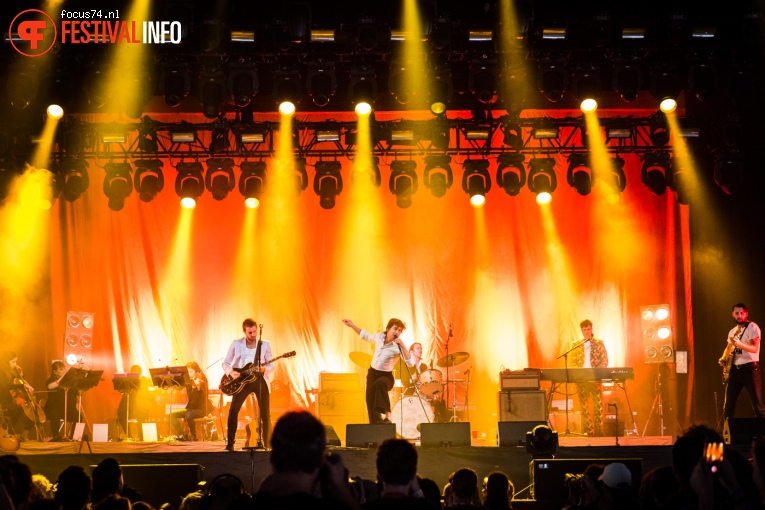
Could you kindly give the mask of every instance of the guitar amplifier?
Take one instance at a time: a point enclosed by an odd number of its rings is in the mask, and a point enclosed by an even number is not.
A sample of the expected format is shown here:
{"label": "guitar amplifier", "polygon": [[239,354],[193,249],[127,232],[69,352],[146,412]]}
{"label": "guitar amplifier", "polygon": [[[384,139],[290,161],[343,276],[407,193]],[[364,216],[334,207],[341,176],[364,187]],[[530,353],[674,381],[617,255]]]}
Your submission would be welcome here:
{"label": "guitar amplifier", "polygon": [[525,369],[515,371],[505,370],[500,373],[500,390],[504,391],[511,390],[517,391],[520,390],[540,390],[540,377],[541,373],[539,369]]}

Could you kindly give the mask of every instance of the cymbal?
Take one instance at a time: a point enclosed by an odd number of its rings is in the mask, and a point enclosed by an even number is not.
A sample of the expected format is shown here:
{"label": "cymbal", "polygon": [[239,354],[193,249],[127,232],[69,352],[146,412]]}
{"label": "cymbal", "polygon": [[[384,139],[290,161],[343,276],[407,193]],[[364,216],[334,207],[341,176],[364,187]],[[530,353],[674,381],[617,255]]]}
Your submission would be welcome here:
{"label": "cymbal", "polygon": [[362,352],[358,351],[354,351],[349,354],[351,361],[358,366],[362,368],[368,368],[371,364],[372,359],[372,355]]}
{"label": "cymbal", "polygon": [[442,358],[437,361],[437,365],[440,367],[451,367],[462,363],[468,360],[471,355],[467,352],[456,352]]}

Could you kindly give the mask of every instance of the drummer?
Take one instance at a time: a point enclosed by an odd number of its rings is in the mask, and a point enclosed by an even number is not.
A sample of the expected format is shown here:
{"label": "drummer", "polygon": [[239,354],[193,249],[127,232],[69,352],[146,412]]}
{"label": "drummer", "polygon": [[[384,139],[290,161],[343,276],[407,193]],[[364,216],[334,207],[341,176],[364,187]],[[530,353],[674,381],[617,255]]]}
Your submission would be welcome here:
{"label": "drummer", "polygon": [[[405,395],[413,395],[416,391],[416,386],[419,381],[420,374],[428,370],[428,365],[422,362],[422,355],[423,349],[421,343],[415,342],[409,347],[410,355],[409,362],[406,364],[411,366],[411,379],[410,383],[405,385]],[[402,373],[400,378],[404,379],[404,375]]]}

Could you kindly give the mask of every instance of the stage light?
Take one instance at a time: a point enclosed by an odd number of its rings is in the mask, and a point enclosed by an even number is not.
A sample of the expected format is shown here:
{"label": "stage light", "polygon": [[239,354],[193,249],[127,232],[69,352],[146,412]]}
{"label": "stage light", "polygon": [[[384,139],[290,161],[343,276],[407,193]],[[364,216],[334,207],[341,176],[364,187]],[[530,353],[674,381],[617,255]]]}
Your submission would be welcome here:
{"label": "stage light", "polygon": [[108,207],[114,211],[119,211],[123,209],[125,200],[132,193],[133,189],[131,174],[132,169],[129,163],[107,163],[104,168],[106,173],[103,184],[103,189],[104,193],[108,198]]}
{"label": "stage light", "polygon": [[340,127],[335,128],[329,128],[319,129],[315,131],[315,137],[317,142],[336,142],[340,140]]}
{"label": "stage light", "polygon": [[336,198],[342,191],[343,187],[342,177],[340,172],[341,168],[341,164],[337,161],[318,161],[315,166],[314,191],[320,198],[320,206],[324,209],[331,209],[335,206]]}
{"label": "stage light", "polygon": [[554,431],[547,425],[537,425],[530,431],[526,433],[526,452],[534,458],[545,457],[553,457],[558,453],[559,445],[559,440],[558,433]]}
{"label": "stage light", "polygon": [[525,155],[518,153],[501,153],[498,158],[498,165],[496,177],[497,185],[504,189],[507,194],[511,196],[517,196],[526,183],[526,170],[524,165]]}
{"label": "stage light", "polygon": [[159,160],[139,160],[135,162],[136,169],[134,175],[134,187],[138,194],[141,201],[148,202],[152,201],[164,187],[164,176],[162,171],[163,163]]}
{"label": "stage light", "polygon": [[314,43],[325,42],[335,42],[335,30],[329,29],[310,29],[310,42]]}
{"label": "stage light", "polygon": [[714,169],[714,180],[718,187],[725,193],[729,195],[734,195],[746,189],[747,183],[745,167],[741,160],[740,154],[723,154],[719,155],[715,158]]}
{"label": "stage light", "polygon": [[620,96],[625,102],[632,102],[637,98],[639,90],[643,87],[643,73],[641,67],[641,60],[637,57],[630,58],[614,58],[614,68],[612,74],[612,87]]}
{"label": "stage light", "polygon": [[294,175],[296,186],[296,190],[298,195],[307,188],[308,184],[308,176],[306,168],[306,158],[295,158],[293,168],[295,172]]}
{"label": "stage light", "polygon": [[413,75],[407,64],[401,63],[390,63],[389,80],[388,88],[398,103],[404,105],[411,101],[418,91],[418,81],[419,77]]}
{"label": "stage light", "polygon": [[127,139],[127,134],[123,131],[108,131],[101,134],[101,142],[104,144],[116,143],[121,144],[125,143]]}
{"label": "stage light", "polygon": [[257,74],[254,63],[247,63],[245,64],[235,64],[230,67],[228,79],[228,87],[233,95],[234,102],[239,108],[244,108],[250,105],[252,100],[259,90],[259,83]]}
{"label": "stage light", "polygon": [[676,157],[671,158],[671,178],[668,182],[669,187],[675,192],[679,203],[683,205],[688,205],[691,197],[691,192],[693,177],[690,175],[693,170],[691,165],[682,162]]}
{"label": "stage light", "polygon": [[[295,69],[277,69],[274,73],[274,78],[272,95],[279,106],[279,110],[282,114],[291,115],[295,110],[295,105],[301,100],[303,93],[303,87],[299,71]],[[282,105],[287,102],[292,104],[292,112],[286,114],[282,109]]]}
{"label": "stage light", "polygon": [[137,145],[139,150],[146,153],[155,153],[158,151],[159,147],[155,123],[147,117],[145,117],[140,128],[139,128]]}
{"label": "stage light", "polygon": [[219,159],[221,158],[211,158],[206,161],[207,169],[205,176],[205,186],[207,190],[211,192],[213,199],[219,201],[225,199],[230,191],[234,189],[236,181],[233,169],[233,160],[229,158]]}
{"label": "stage light", "polygon": [[259,144],[264,143],[266,134],[264,131],[254,129],[244,128],[239,131],[238,136],[238,140],[240,144]]}
{"label": "stage light", "polygon": [[489,104],[495,102],[497,98],[496,62],[492,60],[475,60],[471,63],[468,84],[470,90],[478,101],[485,104]]}
{"label": "stage light", "polygon": [[490,128],[486,126],[469,126],[464,129],[465,140],[489,140]]}
{"label": "stage light", "polygon": [[315,105],[321,108],[327,106],[337,89],[337,79],[333,62],[323,62],[321,63],[314,63],[308,64],[308,68],[306,82],[306,88],[310,97]]}
{"label": "stage light", "polygon": [[356,32],[356,40],[360,48],[364,51],[369,52],[379,48],[380,49],[391,41],[391,34],[389,29],[384,28],[373,19],[363,18],[358,21]]}
{"label": "stage light", "polygon": [[581,101],[580,106],[581,111],[586,113],[589,112],[593,112],[597,110],[598,104],[596,100],[591,98],[588,98]]}
{"label": "stage light", "polygon": [[589,154],[571,153],[568,158],[567,180],[568,184],[576,190],[579,195],[588,195],[591,191],[594,179],[592,171],[589,161]]}
{"label": "stage light", "polygon": [[572,85],[572,92],[574,96],[581,101],[580,108],[584,111],[594,111],[597,107],[596,99],[600,96],[602,87],[601,86],[600,71],[599,67],[593,64],[586,64],[575,67]]}
{"label": "stage light", "polygon": [[611,204],[614,204],[620,202],[621,194],[626,187],[626,177],[624,171],[625,160],[618,156],[616,156],[608,162],[608,170],[605,176],[599,180],[608,185],[608,193],[606,197],[606,201]]}
{"label": "stage light", "polygon": [[228,95],[225,78],[222,72],[218,71],[211,72],[201,71],[199,78],[199,99],[202,103],[202,111],[205,117],[211,119],[217,119],[223,102]]}
{"label": "stage light", "polygon": [[558,126],[536,126],[532,128],[532,137],[538,140],[545,139],[557,139],[559,136],[559,130]]}
{"label": "stage light", "polygon": [[283,115],[292,115],[294,114],[296,109],[294,104],[292,102],[286,101],[280,103],[278,108],[280,113]]}
{"label": "stage light", "polygon": [[64,110],[60,105],[56,104],[50,104],[47,109],[46,112],[49,118],[54,119],[61,119],[64,114]]}
{"label": "stage light", "polygon": [[689,87],[699,101],[704,102],[708,102],[714,98],[716,92],[718,79],[717,72],[714,65],[708,62],[700,61],[690,63],[689,78]]}
{"label": "stage light", "polygon": [[215,153],[227,150],[230,146],[229,137],[229,129],[224,126],[214,127],[211,134],[211,141],[209,147],[209,153]]}
{"label": "stage light", "polygon": [[175,189],[176,193],[181,199],[181,205],[185,208],[194,208],[196,204],[196,200],[204,193],[205,185],[205,180],[203,176],[203,167],[201,163],[197,162],[183,162],[176,165],[177,175],[175,183]]}
{"label": "stage light", "polygon": [[351,69],[349,77],[348,96],[352,104],[358,105],[364,103],[370,105],[371,112],[371,106],[376,99],[378,94],[376,75],[374,69],[362,67],[360,68]]}
{"label": "stage light", "polygon": [[632,128],[628,125],[618,121],[605,125],[606,140],[617,139],[627,139],[631,138],[633,133]]}
{"label": "stage light", "polygon": [[87,189],[89,185],[89,178],[87,170],[87,162],[80,160],[67,160],[60,162],[57,182],[64,199],[70,202],[77,200]]}
{"label": "stage light", "polygon": [[359,115],[361,116],[370,114],[372,109],[370,104],[365,102],[360,102],[356,104],[355,108],[355,112]]}
{"label": "stage light", "polygon": [[649,122],[649,134],[652,144],[656,147],[662,147],[669,143],[670,135],[669,126],[666,119],[656,114]]}
{"label": "stage light", "polygon": [[57,141],[61,149],[70,155],[75,155],[81,153],[84,149],[86,142],[86,137],[84,132],[76,125],[67,123],[68,125],[57,132]]}
{"label": "stage light", "polygon": [[196,142],[196,132],[192,130],[180,130],[170,132],[171,142],[175,144],[178,143],[185,143],[190,144]]}
{"label": "stage light", "polygon": [[537,202],[542,204],[551,202],[551,195],[557,187],[557,178],[554,170],[555,162],[554,158],[532,158],[529,162],[528,184],[529,190],[537,195]]}
{"label": "stage light", "polygon": [[468,159],[463,163],[464,169],[462,183],[462,188],[470,197],[470,201],[473,206],[482,206],[485,202],[485,195],[491,190],[491,178],[488,171],[489,161],[487,160]]}
{"label": "stage light", "polygon": [[427,87],[431,112],[436,116],[441,116],[445,114],[447,110],[447,104],[451,101],[453,94],[453,89],[451,68],[447,65],[434,68],[431,74],[431,79]]}
{"label": "stage light", "polygon": [[644,363],[670,363],[674,361],[674,350],[672,336],[672,328],[670,320],[669,305],[665,304],[649,305],[641,306],[641,322],[643,334],[644,359]]}
{"label": "stage light", "polygon": [[568,86],[569,80],[569,75],[566,66],[566,59],[556,59],[554,60],[546,59],[539,62],[537,84],[539,89],[549,101],[556,102],[561,100]]}
{"label": "stage light", "polygon": [[267,168],[265,162],[259,161],[257,162],[243,162],[240,166],[241,172],[239,182],[239,190],[241,194],[245,199],[245,205],[250,208],[254,208],[258,207],[263,192],[264,192],[267,182]]}
{"label": "stage light", "polygon": [[665,113],[669,113],[675,111],[677,107],[677,101],[672,98],[666,98],[661,101],[659,106],[661,111]]}
{"label": "stage light", "polygon": [[166,104],[172,107],[177,107],[185,97],[189,95],[191,81],[187,64],[169,64],[162,67],[162,78],[161,76],[162,92]]}
{"label": "stage light", "polygon": [[679,94],[681,89],[676,71],[665,65],[658,64],[650,69],[649,89],[653,97],[661,103],[665,100],[669,99],[676,100]]}
{"label": "stage light", "polygon": [[641,171],[641,179],[644,185],[650,189],[655,195],[663,195],[666,191],[669,175],[670,177],[670,157],[668,153],[662,152],[657,153],[646,153],[643,157],[643,163]]}
{"label": "stage light", "polygon": [[432,148],[445,151],[449,148],[451,137],[451,130],[448,122],[445,117],[439,117],[431,121],[429,138],[430,136],[431,146]]}
{"label": "stage light", "polygon": [[446,192],[453,184],[453,173],[450,165],[451,157],[447,155],[433,155],[425,157],[425,162],[426,165],[423,176],[423,182],[426,188],[430,190],[432,195],[439,198],[444,196]]}
{"label": "stage light", "polygon": [[516,122],[507,121],[502,124],[503,138],[503,143],[510,148],[518,150],[524,146],[521,126]]}
{"label": "stage light", "polygon": [[412,204],[412,195],[418,190],[418,179],[415,172],[416,166],[416,162],[409,160],[396,160],[391,163],[391,174],[389,182],[389,189],[396,197],[397,206],[401,208],[409,208]]}
{"label": "stage light", "polygon": [[351,174],[351,181],[353,184],[360,183],[378,188],[381,183],[381,174],[379,168],[379,159],[377,156],[373,156],[369,158],[370,166],[366,169],[358,167],[354,161],[353,170]]}

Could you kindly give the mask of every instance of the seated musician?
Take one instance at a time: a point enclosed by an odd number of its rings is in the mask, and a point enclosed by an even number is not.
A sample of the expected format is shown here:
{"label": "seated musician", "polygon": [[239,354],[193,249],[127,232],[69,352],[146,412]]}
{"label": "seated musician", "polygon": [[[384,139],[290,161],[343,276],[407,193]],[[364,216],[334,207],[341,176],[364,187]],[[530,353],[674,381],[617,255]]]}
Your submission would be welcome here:
{"label": "seated musician", "polygon": [[[608,366],[608,357],[605,345],[602,340],[594,338],[592,321],[586,319],[579,323],[584,339],[574,341],[572,347],[576,347],[571,354],[571,365],[575,367],[596,368]],[[583,382],[577,384],[583,422],[583,431],[590,436],[603,436],[602,419],[602,388],[600,383],[594,382]],[[593,413],[591,417],[588,402],[591,397],[593,405]]]}
{"label": "seated musician", "polygon": [[34,423],[25,413],[25,409],[18,401],[23,399],[25,394],[33,392],[34,388],[23,382],[20,368],[17,363],[17,356],[14,352],[6,351],[0,357],[0,403],[4,416],[9,419],[13,430],[21,440],[28,440],[29,430],[34,430]]}
{"label": "seated musician", "polygon": [[[187,387],[188,403],[185,409],[171,412],[171,425],[176,436],[181,436],[181,440],[197,441],[195,419],[207,416],[208,412],[208,381],[197,362],[191,361],[186,364],[191,383]],[[190,436],[186,436],[183,431],[180,419],[185,419],[189,428]]]}
{"label": "seated musician", "polygon": [[[411,374],[411,382],[405,390],[404,395],[410,396],[416,394],[418,389],[417,385],[420,381],[420,376],[429,370],[429,366],[422,362],[423,346],[418,342],[414,342],[410,348],[410,362],[412,365]],[[448,413],[446,408],[446,404],[442,397],[444,392],[438,392],[440,394],[424,397],[430,404],[433,409],[435,422],[444,422],[448,421]],[[402,378],[407,374],[403,374]]]}
{"label": "seated musician", "polygon": [[53,436],[52,441],[57,441],[70,436],[65,424],[77,422],[79,417],[79,406],[80,394],[76,389],[64,390],[60,388],[61,380],[67,371],[66,366],[62,361],[57,360],[52,363],[50,376],[46,382],[47,389],[49,390],[48,397],[45,404],[45,413],[51,427],[51,431]]}

